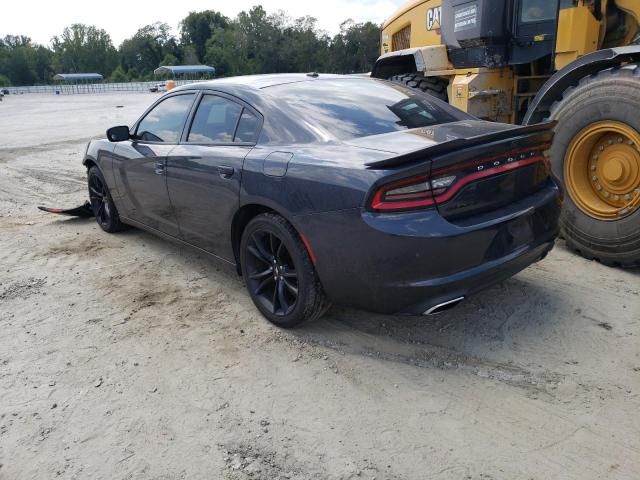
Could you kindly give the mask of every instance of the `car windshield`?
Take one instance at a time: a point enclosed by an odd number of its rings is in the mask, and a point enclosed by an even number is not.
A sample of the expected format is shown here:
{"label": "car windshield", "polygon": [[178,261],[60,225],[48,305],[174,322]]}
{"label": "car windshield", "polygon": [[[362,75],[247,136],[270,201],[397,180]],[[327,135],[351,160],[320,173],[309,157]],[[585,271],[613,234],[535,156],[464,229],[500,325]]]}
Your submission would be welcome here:
{"label": "car windshield", "polygon": [[299,82],[272,86],[265,89],[297,111],[305,121],[324,130],[339,140],[347,140],[360,137],[382,134],[406,129],[426,127],[471,118],[465,114],[427,95],[387,82],[363,78],[349,78]]}

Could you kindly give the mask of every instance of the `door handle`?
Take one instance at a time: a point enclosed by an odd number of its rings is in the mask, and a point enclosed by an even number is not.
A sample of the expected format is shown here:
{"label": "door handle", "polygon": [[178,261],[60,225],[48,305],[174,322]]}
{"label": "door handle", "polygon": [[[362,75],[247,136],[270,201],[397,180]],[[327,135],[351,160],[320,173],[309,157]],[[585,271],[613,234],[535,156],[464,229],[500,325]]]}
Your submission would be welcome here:
{"label": "door handle", "polygon": [[235,171],[236,170],[232,167],[222,165],[224,166],[218,166],[218,171],[220,176],[227,179],[232,177]]}
{"label": "door handle", "polygon": [[155,173],[159,175],[163,175],[166,173],[165,162],[163,161],[156,161],[154,167]]}

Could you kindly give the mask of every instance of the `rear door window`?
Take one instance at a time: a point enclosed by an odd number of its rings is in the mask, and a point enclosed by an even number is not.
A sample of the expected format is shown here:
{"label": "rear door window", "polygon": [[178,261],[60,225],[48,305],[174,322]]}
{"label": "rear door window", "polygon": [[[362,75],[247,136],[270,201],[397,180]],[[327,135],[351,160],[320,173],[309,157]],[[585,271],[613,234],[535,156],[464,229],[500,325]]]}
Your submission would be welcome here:
{"label": "rear door window", "polygon": [[177,143],[180,137],[195,95],[194,93],[186,93],[188,94],[175,95],[167,98],[155,106],[139,123],[136,132],[137,138],[143,141],[163,143]]}
{"label": "rear door window", "polygon": [[252,112],[246,108],[244,108],[238,124],[234,141],[244,143],[249,143],[256,144],[261,123],[259,118]]}
{"label": "rear door window", "polygon": [[233,143],[235,134],[243,107],[236,103],[223,97],[212,95],[204,95],[199,105],[193,120],[187,141],[193,143]]}

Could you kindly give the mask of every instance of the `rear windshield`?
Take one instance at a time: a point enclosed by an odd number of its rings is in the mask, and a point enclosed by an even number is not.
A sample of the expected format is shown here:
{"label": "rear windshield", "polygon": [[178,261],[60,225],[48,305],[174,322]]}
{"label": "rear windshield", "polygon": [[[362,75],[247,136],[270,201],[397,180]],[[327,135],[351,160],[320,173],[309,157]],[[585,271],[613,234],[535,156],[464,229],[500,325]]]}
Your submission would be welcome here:
{"label": "rear windshield", "polygon": [[344,140],[408,129],[425,127],[471,118],[465,114],[429,96],[389,82],[363,78],[359,79],[350,78],[299,82],[272,86],[265,89],[280,100],[284,100],[307,122],[328,132],[337,139]]}

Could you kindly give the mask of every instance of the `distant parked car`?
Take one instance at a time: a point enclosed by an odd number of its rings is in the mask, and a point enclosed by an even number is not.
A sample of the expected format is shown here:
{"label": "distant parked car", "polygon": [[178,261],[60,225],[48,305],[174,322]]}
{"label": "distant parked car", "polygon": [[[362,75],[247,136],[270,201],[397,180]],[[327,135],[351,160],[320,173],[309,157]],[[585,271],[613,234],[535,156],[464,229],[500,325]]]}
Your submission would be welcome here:
{"label": "distant parked car", "polygon": [[167,91],[165,82],[161,82],[149,88],[150,92],[163,92]]}
{"label": "distant parked car", "polygon": [[5,95],[9,95],[10,93],[11,92],[7,89],[1,89],[0,92],[1,93]]}
{"label": "distant parked car", "polygon": [[547,154],[553,136],[551,123],[524,127],[481,121],[433,97],[387,81],[353,76],[287,74],[228,78],[179,87],[157,100],[131,128],[124,126],[109,128],[106,140],[91,141],[83,162],[87,168],[90,200],[99,226],[111,234],[132,225],[197,248],[237,267],[258,310],[274,324],[287,328],[322,315],[332,302],[382,313],[425,314],[437,313],[543,259],[555,244],[561,196],[551,175]]}

